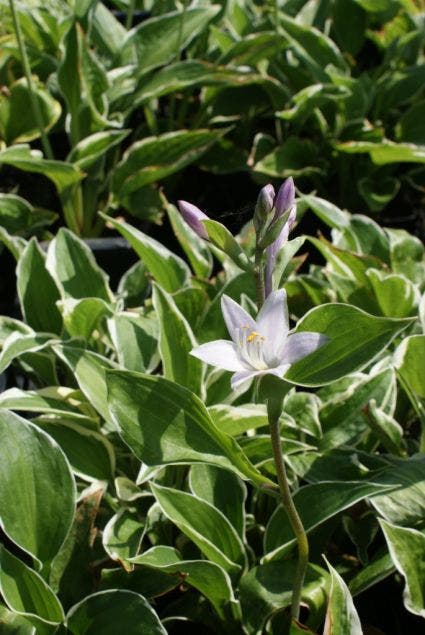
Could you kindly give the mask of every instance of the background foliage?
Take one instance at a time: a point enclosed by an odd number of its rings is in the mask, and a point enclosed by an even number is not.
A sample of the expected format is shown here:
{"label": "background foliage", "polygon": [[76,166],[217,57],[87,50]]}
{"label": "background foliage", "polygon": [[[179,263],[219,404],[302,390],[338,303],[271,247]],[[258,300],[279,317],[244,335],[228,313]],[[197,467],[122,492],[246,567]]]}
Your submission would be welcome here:
{"label": "background foliage", "polygon": [[408,223],[423,233],[419,214],[424,183],[424,124],[423,5],[412,0],[319,0],[282,0],[272,3],[233,0],[223,3],[153,2],[136,11],[133,2],[104,3],[78,0],[73,3],[17,3],[17,12],[35,84],[34,89],[49,142],[42,145],[44,156],[36,152],[40,133],[32,111],[8,3],[2,0],[2,55],[0,61],[0,133],[3,148],[0,157],[4,179],[1,213],[2,225],[16,233],[34,232],[60,214],[62,222],[81,235],[97,235],[103,230],[97,212],[132,214],[143,220],[159,220],[162,208],[157,189],[161,183],[170,199],[187,195],[187,178],[197,203],[220,213],[240,208],[253,200],[256,184],[293,175],[302,191],[315,190],[341,207]]}

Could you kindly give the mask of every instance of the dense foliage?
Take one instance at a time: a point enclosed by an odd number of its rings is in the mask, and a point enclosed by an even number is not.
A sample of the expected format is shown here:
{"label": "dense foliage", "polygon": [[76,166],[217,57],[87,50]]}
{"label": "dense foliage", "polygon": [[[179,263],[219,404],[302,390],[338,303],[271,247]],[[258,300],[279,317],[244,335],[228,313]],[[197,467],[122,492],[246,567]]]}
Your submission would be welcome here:
{"label": "dense foliage", "polygon": [[[0,229],[1,253],[0,322],[0,635],[18,635],[212,634],[412,635],[422,632],[425,610],[425,249],[422,243],[425,142],[424,3],[420,0],[230,0],[225,2],[157,0],[0,0]],[[258,338],[259,272],[273,251],[267,294],[273,289],[288,305],[292,341],[320,343],[295,359],[275,349],[285,381],[262,371],[276,368],[245,346]],[[294,502],[311,544],[299,621],[291,606],[299,555],[289,516],[280,501],[270,412],[273,399],[283,403],[274,421]],[[96,261],[86,237],[118,235],[131,245],[134,263],[115,285],[118,268],[114,253],[107,274]],[[213,355],[229,336],[240,346],[238,364],[247,365],[252,384],[234,382]],[[280,220],[272,185],[259,190],[292,175],[297,183],[296,207],[282,205]],[[244,341],[228,331],[222,307],[236,307],[253,329]],[[8,282],[14,301],[4,299],[8,260],[13,262]],[[212,367],[200,361],[208,343]]]}
{"label": "dense foliage", "polygon": [[[14,232],[32,232],[53,221],[58,212],[66,225],[81,235],[98,235],[103,228],[96,211],[130,213],[142,219],[159,220],[161,206],[156,185],[162,182],[170,199],[187,190],[185,178],[189,178],[199,205],[213,204],[216,211],[239,208],[252,198],[253,183],[293,175],[304,192],[314,190],[339,206],[397,218],[404,215],[416,219],[422,194],[425,130],[423,120],[425,67],[423,63],[424,24],[423,7],[413,0],[281,0],[274,3],[233,0],[223,3],[200,2],[178,5],[171,1],[146,3],[142,22],[132,27],[134,2],[103,3],[90,0],[16,3],[15,24],[7,1],[2,0],[2,55],[0,59],[0,144],[0,163],[6,176],[0,221]],[[39,123],[35,117],[25,76],[24,51],[32,77],[34,100],[39,106]],[[28,144],[42,136],[41,153]],[[17,45],[16,24],[20,25],[24,47]],[[116,8],[122,9],[127,27],[119,22]]]}
{"label": "dense foliage", "polygon": [[[7,371],[12,387],[0,394],[1,436],[0,499],[4,546],[0,556],[3,632],[53,632],[63,623],[70,633],[115,633],[119,623],[129,632],[175,633],[182,618],[192,621],[197,632],[281,632],[283,613],[275,613],[290,604],[295,552],[292,530],[272,490],[275,474],[264,406],[256,402],[252,388],[230,389],[230,373],[209,367],[189,354],[195,344],[227,337],[219,302],[224,292],[254,313],[255,287],[252,275],[234,264],[253,251],[253,225],[246,226],[236,242],[220,223],[207,222],[211,243],[203,241],[184,223],[174,207],[167,204],[168,215],[191,265],[145,234],[123,222],[113,221],[117,230],[128,239],[141,259],[123,278],[115,294],[84,243],[67,229],[61,229],[44,254],[35,238],[17,248],[17,288],[24,320],[2,316],[0,368]],[[330,340],[314,354],[292,365],[286,377],[301,388],[287,393],[281,418],[282,444],[296,503],[311,540],[310,563],[302,597],[309,610],[303,618],[315,633],[328,613],[326,633],[361,633],[361,627],[349,593],[360,599],[397,571],[394,587],[410,613],[424,616],[423,571],[417,564],[424,558],[424,418],[423,413],[425,348],[424,249],[418,240],[401,231],[383,230],[367,217],[345,213],[321,199],[309,196],[298,208],[310,205],[332,229],[332,241],[301,235],[286,243],[279,260],[296,330],[325,333]],[[327,264],[297,271],[305,257],[294,254],[312,241],[323,254]],[[382,616],[365,613],[364,624],[382,625]],[[212,277],[212,253],[220,258],[223,268]],[[230,257],[213,245],[225,247]]]}

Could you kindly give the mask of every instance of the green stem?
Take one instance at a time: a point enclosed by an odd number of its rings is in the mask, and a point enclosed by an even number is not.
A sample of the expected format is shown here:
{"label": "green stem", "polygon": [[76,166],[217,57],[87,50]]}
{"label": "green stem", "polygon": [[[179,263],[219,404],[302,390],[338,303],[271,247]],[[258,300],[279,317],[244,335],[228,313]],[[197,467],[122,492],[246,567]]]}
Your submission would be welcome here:
{"label": "green stem", "polygon": [[135,6],[135,0],[130,0],[126,17],[126,22],[125,26],[127,30],[131,29],[132,25],[134,12]]}
{"label": "green stem", "polygon": [[21,31],[19,20],[16,11],[14,0],[9,0],[9,3],[13,21],[16,36],[21,57],[24,73],[27,81],[30,98],[31,106],[40,134],[45,156],[48,159],[53,159],[54,157],[50,143],[45,130],[41,110],[36,95],[29,62]]}
{"label": "green stem", "polygon": [[256,285],[257,305],[258,310],[260,310],[264,303],[265,299],[264,268],[263,259],[263,255],[262,251],[257,246],[255,253],[255,281]]}
{"label": "green stem", "polygon": [[298,561],[293,584],[293,589],[291,611],[291,616],[298,620],[299,618],[301,596],[306,570],[308,564],[309,548],[307,536],[301,520],[293,501],[290,490],[283,457],[281,443],[279,417],[278,410],[269,407],[269,400],[268,402],[268,415],[274,459],[280,491],[281,499],[297,541],[298,549]]}

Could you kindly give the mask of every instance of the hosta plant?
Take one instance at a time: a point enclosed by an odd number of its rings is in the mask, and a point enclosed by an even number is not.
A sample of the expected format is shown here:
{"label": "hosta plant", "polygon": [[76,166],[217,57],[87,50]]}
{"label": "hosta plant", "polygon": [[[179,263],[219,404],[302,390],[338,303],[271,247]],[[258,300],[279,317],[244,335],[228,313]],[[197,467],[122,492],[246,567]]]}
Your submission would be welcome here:
{"label": "hosta plant", "polygon": [[[256,184],[295,174],[303,191],[316,191],[341,206],[419,225],[421,194],[424,183],[424,123],[423,7],[413,0],[285,0],[264,4],[250,0],[171,2],[52,2],[5,0],[0,1],[2,56],[0,60],[0,159],[3,197],[0,201],[0,223],[11,229],[9,209],[12,205],[20,212],[12,230],[23,235],[40,232],[40,225],[57,219],[81,236],[99,235],[105,229],[97,211],[119,216],[133,214],[143,221],[160,219],[158,183],[164,188],[168,198],[182,196],[188,179],[201,206],[212,205],[215,212],[241,207],[255,198]],[[133,23],[134,9],[144,10],[142,23]],[[116,8],[127,13],[123,24],[116,19]],[[233,186],[224,175],[233,175]]]}
{"label": "hosta plant", "polygon": [[[165,200],[169,221],[188,261],[120,219],[109,221],[130,243],[140,258],[114,291],[85,244],[69,230],[62,228],[44,253],[35,239],[7,240],[17,260],[17,292],[23,318],[1,317],[1,368],[7,388],[0,396],[0,515],[1,521],[0,580],[2,632],[45,633],[179,633],[184,619],[185,632],[226,633],[358,633],[372,627],[388,630],[395,622],[412,631],[425,615],[422,562],[424,555],[424,399],[423,368],[425,351],[424,254],[422,245],[406,233],[382,229],[365,216],[348,214],[314,195],[295,199],[290,180],[275,196],[271,187],[262,188],[252,221],[236,236],[192,203],[180,203],[181,211]],[[298,222],[311,210],[333,229],[324,237],[297,235],[294,208]],[[378,603],[383,583],[391,590],[391,607],[377,614],[367,606]],[[306,248],[315,262],[308,264]]]}

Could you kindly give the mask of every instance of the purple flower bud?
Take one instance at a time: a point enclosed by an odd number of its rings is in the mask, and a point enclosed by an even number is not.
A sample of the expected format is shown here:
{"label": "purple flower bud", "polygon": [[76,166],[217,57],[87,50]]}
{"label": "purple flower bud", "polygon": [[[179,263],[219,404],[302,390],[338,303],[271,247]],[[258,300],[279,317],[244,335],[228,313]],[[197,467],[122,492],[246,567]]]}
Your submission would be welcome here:
{"label": "purple flower bud", "polygon": [[268,184],[262,188],[260,192],[257,200],[256,209],[261,216],[267,216],[272,210],[274,205],[275,193],[274,187],[270,184]]}
{"label": "purple flower bud", "polygon": [[188,202],[179,199],[178,203],[179,209],[182,216],[186,222],[197,235],[202,238],[208,240],[208,234],[201,220],[207,220],[210,218],[196,206]]}
{"label": "purple flower bud", "polygon": [[295,191],[294,182],[291,176],[284,181],[277,194],[275,201],[275,220],[284,214],[289,208],[293,207],[295,198]]}
{"label": "purple flower bud", "polygon": [[289,234],[295,222],[297,210],[294,204],[290,211],[288,218],[277,239],[272,244],[267,247],[266,252],[265,290],[267,298],[273,289],[273,273],[275,266],[277,257],[280,251],[289,238]]}

